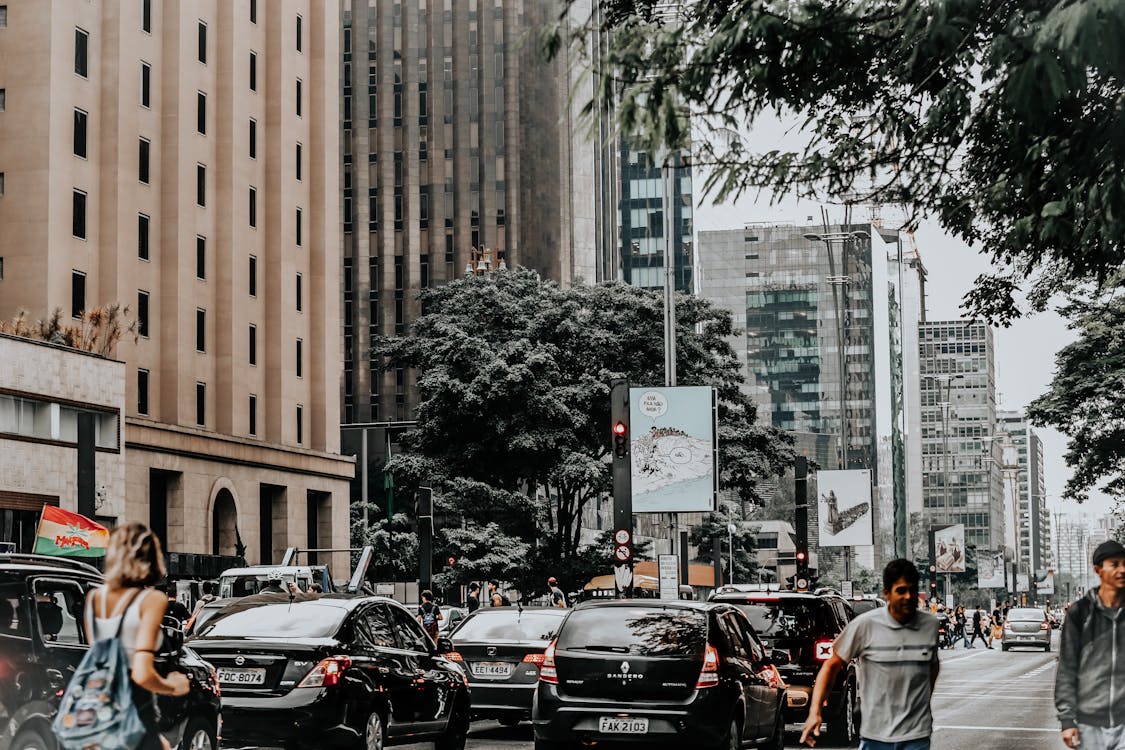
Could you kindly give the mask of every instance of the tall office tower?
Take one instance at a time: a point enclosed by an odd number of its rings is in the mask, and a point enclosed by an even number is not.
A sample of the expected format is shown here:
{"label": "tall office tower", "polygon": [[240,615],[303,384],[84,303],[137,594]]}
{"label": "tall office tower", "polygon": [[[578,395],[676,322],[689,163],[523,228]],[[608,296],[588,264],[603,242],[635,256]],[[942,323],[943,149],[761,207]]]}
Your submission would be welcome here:
{"label": "tall office tower", "polygon": [[342,1],[342,147],[344,357],[343,420],[346,424],[412,420],[417,399],[411,370],[399,369],[384,373],[370,351],[376,336],[403,334],[420,313],[418,290],[455,279],[475,270],[494,272],[500,265],[530,267],[557,281],[598,280],[596,253],[597,148],[587,143],[587,133],[575,115],[585,101],[583,92],[570,96],[581,72],[566,50],[552,63],[542,62],[535,36],[543,25],[557,21],[561,3],[524,0],[391,0],[376,2]]}
{"label": "tall office tower", "polygon": [[[355,466],[339,454],[339,198],[337,153],[339,8],[310,0],[171,2],[106,0],[97,3],[8,0],[0,33],[0,87],[6,89],[0,124],[0,250],[4,271],[0,287],[0,316],[26,310],[33,320],[60,308],[67,322],[89,307],[127,303],[137,315],[137,338],[123,337],[114,355],[127,363],[124,445],[126,468],[124,518],[150,522],[171,552],[236,554],[267,563],[288,546],[346,546],[349,535],[347,485]],[[1,387],[10,388],[18,362],[3,362]]]}
{"label": "tall office tower", "polygon": [[969,320],[928,321],[919,325],[923,508],[918,528],[922,531],[915,553],[926,555],[925,536],[930,527],[964,523],[966,545],[975,545],[978,550],[1000,550],[1005,544],[1004,500],[1000,447],[993,434],[996,418],[995,375],[993,336],[991,329],[983,323]]}
{"label": "tall office tower", "polygon": [[[649,288],[664,288],[665,237],[670,227],[672,240],[673,282],[677,290],[689,293],[693,290],[692,227],[693,194],[691,164],[678,153],[672,157],[668,168],[661,169],[660,157],[634,147],[625,139],[620,139],[619,230],[620,262],[619,278],[632,285]],[[670,210],[670,222],[664,215]]]}
{"label": "tall office tower", "polygon": [[[759,404],[759,416],[796,435],[800,449],[822,469],[868,469],[872,471],[875,547],[856,551],[860,564],[877,568],[905,548],[907,531],[907,439],[904,409],[908,384],[917,368],[917,348],[904,348],[921,316],[921,264],[915,251],[906,252],[898,233],[867,224],[829,227],[761,224],[747,224],[743,229],[699,232],[699,261],[704,273],[701,295],[730,311],[743,334],[731,343],[744,364],[750,391]],[[809,539],[817,539],[813,523]]]}
{"label": "tall office tower", "polygon": [[1011,446],[1009,453],[1011,461],[1004,460],[1005,486],[1018,499],[1016,521],[1020,560],[1027,563],[1026,571],[1043,571],[1053,567],[1052,559],[1050,512],[1047,506],[1042,443],[1022,412],[1002,411],[997,416],[997,429],[1002,442]]}

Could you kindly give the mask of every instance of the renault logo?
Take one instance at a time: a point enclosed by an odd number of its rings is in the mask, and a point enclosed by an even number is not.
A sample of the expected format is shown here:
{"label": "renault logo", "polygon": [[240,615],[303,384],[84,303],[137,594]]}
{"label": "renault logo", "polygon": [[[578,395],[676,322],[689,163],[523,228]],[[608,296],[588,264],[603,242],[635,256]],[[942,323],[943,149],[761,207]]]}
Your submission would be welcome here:
{"label": "renault logo", "polygon": [[497,652],[497,648],[492,646],[486,647],[486,655],[491,657],[496,656]]}
{"label": "renault logo", "polygon": [[630,665],[628,661],[622,661],[620,668],[622,674],[628,674],[630,670]]}
{"label": "renault logo", "polygon": [[234,661],[236,665],[240,666],[244,665],[246,660],[243,656],[237,656]]}

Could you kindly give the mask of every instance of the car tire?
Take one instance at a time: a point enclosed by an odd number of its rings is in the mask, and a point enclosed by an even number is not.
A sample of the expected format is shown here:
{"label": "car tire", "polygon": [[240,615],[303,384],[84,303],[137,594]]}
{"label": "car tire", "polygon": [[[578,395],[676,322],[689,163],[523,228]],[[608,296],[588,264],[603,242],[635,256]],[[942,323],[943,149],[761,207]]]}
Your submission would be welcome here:
{"label": "car tire", "polygon": [[715,746],[715,750],[739,750],[742,746],[742,733],[740,725],[736,719],[732,717],[729,722],[728,728],[726,732]]}
{"label": "car tire", "polygon": [[386,732],[385,723],[382,714],[377,710],[373,710],[366,721],[364,731],[364,746],[365,750],[383,750],[386,744]]}
{"label": "car tire", "polygon": [[46,736],[31,727],[20,731],[15,737],[10,747],[10,750],[55,750],[58,746],[53,736],[54,735]]}
{"label": "car tire", "polygon": [[466,699],[462,697],[455,703],[451,713],[449,723],[446,730],[434,743],[435,750],[464,750],[470,725],[469,711]]}
{"label": "car tire", "polygon": [[516,727],[521,723],[522,719],[518,716],[504,716],[497,719],[498,723],[505,727]]}
{"label": "car tire", "polygon": [[836,717],[830,721],[827,731],[828,743],[850,747],[858,745],[860,737],[857,719],[857,692],[855,683],[849,679],[843,701]]}
{"label": "car tire", "polygon": [[179,746],[180,750],[218,750],[218,745],[214,723],[201,716],[194,716],[188,722]]}
{"label": "car tire", "polygon": [[1009,649],[1009,645],[1007,644],[1002,644],[1001,648],[1003,652],[1007,652]]}

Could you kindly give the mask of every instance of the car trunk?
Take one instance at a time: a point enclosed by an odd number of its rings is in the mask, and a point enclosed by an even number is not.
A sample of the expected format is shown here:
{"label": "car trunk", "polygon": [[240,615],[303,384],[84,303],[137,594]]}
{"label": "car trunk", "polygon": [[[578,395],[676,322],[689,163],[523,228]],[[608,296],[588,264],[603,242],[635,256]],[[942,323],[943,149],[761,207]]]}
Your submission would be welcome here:
{"label": "car trunk", "polygon": [[249,639],[192,639],[190,647],[215,667],[224,694],[254,696],[281,695],[289,692],[324,658],[337,652],[338,643],[331,639],[302,639],[298,642]]}
{"label": "car trunk", "polygon": [[[538,681],[539,667],[547,642],[456,642],[456,652],[461,655],[464,668],[473,682],[505,684],[530,684]],[[538,661],[524,661],[530,655]]]}
{"label": "car trunk", "polygon": [[696,655],[659,656],[655,657],[632,654],[574,649],[555,651],[560,693],[576,697],[618,699],[624,702],[647,701],[683,700],[691,695],[699,678],[703,660],[702,650]]}
{"label": "car trunk", "polygon": [[1039,634],[1040,632],[1049,633],[1049,630],[1042,628],[1043,621],[1017,620],[1009,620],[1009,629],[1014,633],[1018,635],[1026,635]]}

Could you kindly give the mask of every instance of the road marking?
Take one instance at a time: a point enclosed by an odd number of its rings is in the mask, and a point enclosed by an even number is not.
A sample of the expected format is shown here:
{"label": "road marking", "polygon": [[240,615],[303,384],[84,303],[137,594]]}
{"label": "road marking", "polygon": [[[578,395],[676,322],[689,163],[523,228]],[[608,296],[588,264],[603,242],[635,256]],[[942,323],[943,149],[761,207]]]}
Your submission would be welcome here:
{"label": "road marking", "polygon": [[983,726],[963,725],[937,725],[932,728],[935,729],[984,731],[1016,731],[1046,733],[1059,733],[1061,730],[1057,728],[1048,728],[1008,727]]}
{"label": "road marking", "polygon": [[955,655],[951,655],[941,659],[940,661],[944,663],[949,662],[965,660],[974,657],[978,657],[987,653],[987,649],[979,651],[976,651],[972,653],[966,653],[959,656]]}

